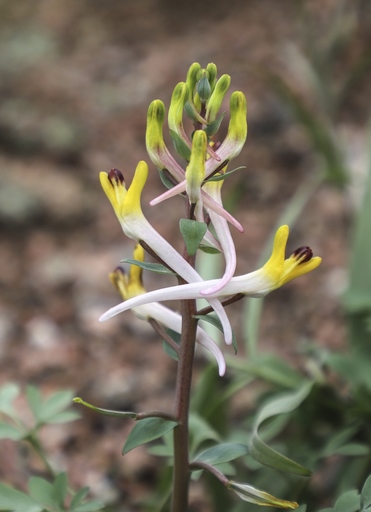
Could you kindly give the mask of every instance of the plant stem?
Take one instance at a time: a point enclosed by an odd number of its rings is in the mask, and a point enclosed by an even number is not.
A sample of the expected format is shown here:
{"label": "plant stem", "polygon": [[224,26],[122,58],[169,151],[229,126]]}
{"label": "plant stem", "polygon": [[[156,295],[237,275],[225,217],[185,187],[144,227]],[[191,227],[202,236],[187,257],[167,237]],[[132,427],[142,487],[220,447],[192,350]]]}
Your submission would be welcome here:
{"label": "plant stem", "polygon": [[171,512],[186,512],[188,509],[188,494],[189,478],[190,474],[189,465],[188,430],[188,422],[190,399],[193,363],[197,325],[197,321],[194,317],[196,310],[196,302],[193,300],[181,300],[182,325],[182,329],[176,387],[175,404],[175,410],[174,414],[180,424],[174,430],[174,462],[173,485],[173,492]]}

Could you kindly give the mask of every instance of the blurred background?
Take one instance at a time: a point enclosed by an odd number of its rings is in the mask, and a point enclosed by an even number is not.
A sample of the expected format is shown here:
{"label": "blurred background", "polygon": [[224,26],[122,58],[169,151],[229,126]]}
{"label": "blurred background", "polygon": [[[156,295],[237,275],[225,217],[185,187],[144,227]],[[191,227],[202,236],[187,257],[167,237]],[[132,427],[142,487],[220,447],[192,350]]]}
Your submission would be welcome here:
{"label": "blurred background", "polygon": [[[227,72],[232,78],[231,90],[242,90],[247,97],[249,132],[246,147],[233,164],[247,167],[227,180],[223,188],[227,206],[245,227],[245,234],[233,233],[239,256],[238,274],[255,269],[266,241],[291,199],[296,199],[288,253],[305,244],[324,259],[321,268],[266,298],[258,348],[278,354],[300,368],[304,365],[300,352],[308,341],[333,350],[344,349],[346,327],[342,296],[347,287],[354,220],[362,203],[368,169],[367,127],[370,113],[371,81],[371,3],[366,0],[283,0],[179,1],[169,0],[64,0],[32,0],[13,2],[2,0],[0,4],[0,382],[36,383],[46,393],[61,388],[72,388],[76,395],[102,407],[141,410],[170,407],[175,377],[175,363],[163,353],[160,339],[146,326],[128,312],[100,325],[97,320],[102,312],[120,301],[107,276],[133,249],[132,241],[126,239],[98,182],[99,171],[120,168],[129,184],[138,160],[147,159],[144,140],[147,107],[157,97],[168,106],[174,85],[184,79],[191,62],[216,63],[220,75]],[[83,410],[84,420],[45,429],[44,439],[54,463],[69,470],[72,485],[90,485],[95,496],[110,503],[124,498],[128,510],[135,510],[136,500],[151,491],[157,474],[157,460],[142,447],[121,458],[121,447],[132,425]],[[143,211],[162,235],[181,244],[174,212],[180,201],[178,197],[153,208],[147,203],[163,189],[153,164],[143,198]],[[30,473],[40,470],[37,458],[20,458],[14,443],[4,441],[0,447],[2,458],[0,478],[22,488]],[[246,335],[244,304],[229,309],[239,340]],[[166,284],[156,275],[144,276],[148,290]],[[194,501],[206,511],[196,485]],[[247,407],[248,398],[242,399],[235,407]]]}

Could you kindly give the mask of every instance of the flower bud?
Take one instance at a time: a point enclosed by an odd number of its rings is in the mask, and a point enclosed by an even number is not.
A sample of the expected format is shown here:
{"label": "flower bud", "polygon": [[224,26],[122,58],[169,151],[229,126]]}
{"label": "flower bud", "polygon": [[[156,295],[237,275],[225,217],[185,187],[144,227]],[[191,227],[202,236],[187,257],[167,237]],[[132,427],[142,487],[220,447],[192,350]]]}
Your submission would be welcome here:
{"label": "flower bud", "polygon": [[208,77],[208,73],[204,69],[201,77],[197,84],[197,93],[199,97],[201,102],[204,103],[210,98],[211,93],[211,89]]}
{"label": "flower bud", "polygon": [[214,121],[219,110],[221,106],[222,102],[229,87],[231,79],[229,75],[223,74],[216,83],[214,90],[209,100],[207,105],[206,118],[207,122],[210,123]]}
{"label": "flower bud", "polygon": [[194,132],[192,144],[191,158],[186,170],[186,191],[189,197],[191,203],[196,204],[200,198],[201,192],[201,186],[205,177],[205,166],[207,142],[207,138],[206,133],[202,130],[198,130]]}
{"label": "flower bud", "polygon": [[146,138],[145,138],[147,151],[151,160],[154,164],[154,165],[160,169],[167,168],[161,157],[165,144],[163,137],[163,125],[165,117],[165,108],[164,103],[160,100],[153,100],[149,106],[147,116]]}
{"label": "flower bud", "polygon": [[211,91],[213,91],[215,86],[217,73],[217,68],[215,64],[213,63],[209,63],[206,67],[206,69],[208,73],[208,77],[211,89]]}

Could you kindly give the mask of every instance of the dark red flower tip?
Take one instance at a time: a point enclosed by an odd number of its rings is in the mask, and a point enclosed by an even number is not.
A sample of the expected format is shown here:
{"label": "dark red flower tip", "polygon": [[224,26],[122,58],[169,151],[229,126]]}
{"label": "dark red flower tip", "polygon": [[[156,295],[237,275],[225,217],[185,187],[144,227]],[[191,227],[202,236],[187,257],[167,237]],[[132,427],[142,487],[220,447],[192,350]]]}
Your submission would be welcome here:
{"label": "dark red flower tip", "polygon": [[108,177],[112,185],[115,180],[116,184],[123,183],[124,183],[124,177],[121,171],[115,168],[114,168],[110,170],[108,174]]}
{"label": "dark red flower tip", "polygon": [[307,262],[311,260],[313,256],[313,252],[311,248],[308,246],[304,246],[299,248],[294,251],[293,255],[298,261],[300,259],[299,264]]}

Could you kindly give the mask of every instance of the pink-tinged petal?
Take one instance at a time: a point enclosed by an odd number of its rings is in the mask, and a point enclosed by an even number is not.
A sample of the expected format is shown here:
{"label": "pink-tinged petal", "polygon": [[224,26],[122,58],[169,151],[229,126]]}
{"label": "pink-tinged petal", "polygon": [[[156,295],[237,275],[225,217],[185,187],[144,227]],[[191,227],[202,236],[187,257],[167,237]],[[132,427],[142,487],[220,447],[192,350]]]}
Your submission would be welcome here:
{"label": "pink-tinged petal", "polygon": [[[224,218],[229,222],[239,231],[243,233],[245,228],[227,211],[211,197],[202,189],[202,196],[203,204],[211,210],[215,211],[219,215]],[[180,183],[164,193],[150,201],[150,205],[153,206],[158,204],[165,200],[175,196],[182,193],[186,191],[186,182],[185,180]]]}
{"label": "pink-tinged petal", "polygon": [[225,219],[231,224],[239,231],[242,233],[244,232],[244,227],[227,211],[219,204],[208,194],[203,190],[202,197],[204,206],[213,211],[220,216]]}
{"label": "pink-tinged petal", "polygon": [[185,180],[168,190],[159,196],[150,201],[150,205],[153,206],[158,204],[170,198],[183,193],[186,191],[186,182]]}

